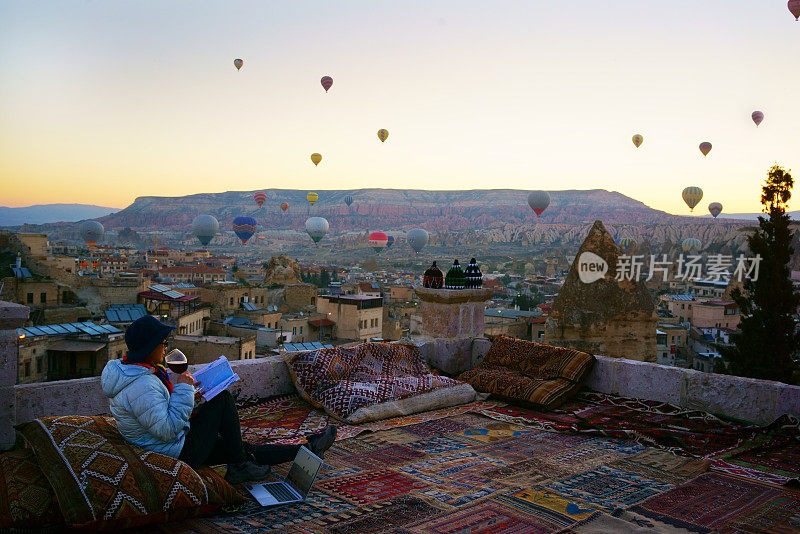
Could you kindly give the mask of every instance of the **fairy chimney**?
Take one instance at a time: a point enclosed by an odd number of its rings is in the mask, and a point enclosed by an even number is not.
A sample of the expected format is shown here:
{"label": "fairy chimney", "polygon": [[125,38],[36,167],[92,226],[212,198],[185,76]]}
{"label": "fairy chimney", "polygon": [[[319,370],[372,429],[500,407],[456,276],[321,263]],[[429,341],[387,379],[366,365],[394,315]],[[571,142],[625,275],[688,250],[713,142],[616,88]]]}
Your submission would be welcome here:
{"label": "fairy chimney", "polygon": [[[563,286],[553,304],[546,326],[545,343],[578,349],[594,354],[642,361],[655,362],[657,357],[656,342],[657,315],[654,303],[641,277],[621,276],[622,280],[617,280],[618,258],[624,254],[600,221],[595,221],[572,264]],[[628,275],[631,271],[621,273]]]}

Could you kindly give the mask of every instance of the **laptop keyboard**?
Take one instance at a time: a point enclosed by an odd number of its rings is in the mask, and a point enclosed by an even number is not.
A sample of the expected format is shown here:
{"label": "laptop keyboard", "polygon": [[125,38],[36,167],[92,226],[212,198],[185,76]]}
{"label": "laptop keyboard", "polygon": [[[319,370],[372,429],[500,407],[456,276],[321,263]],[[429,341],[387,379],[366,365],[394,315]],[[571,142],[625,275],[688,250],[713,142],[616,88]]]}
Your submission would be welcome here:
{"label": "laptop keyboard", "polygon": [[265,489],[280,502],[284,502],[292,500],[297,500],[297,497],[282,484],[271,484],[269,485],[265,485]]}

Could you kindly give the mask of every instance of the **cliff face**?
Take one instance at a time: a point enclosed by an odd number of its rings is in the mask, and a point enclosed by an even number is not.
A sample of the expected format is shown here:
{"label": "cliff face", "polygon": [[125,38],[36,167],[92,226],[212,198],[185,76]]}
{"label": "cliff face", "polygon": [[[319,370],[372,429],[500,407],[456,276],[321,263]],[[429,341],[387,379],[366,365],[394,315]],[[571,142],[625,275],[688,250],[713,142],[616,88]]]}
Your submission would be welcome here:
{"label": "cliff face", "polygon": [[[620,223],[653,224],[679,218],[651,208],[619,193],[602,190],[578,191],[552,191],[550,206],[538,221],[526,203],[527,191],[511,190],[436,191],[368,189],[345,191],[318,191],[320,200],[311,207],[305,199],[306,190],[264,190],[269,200],[259,209],[253,199],[253,192],[232,192],[194,195],[183,197],[139,197],[129,208],[100,219],[107,229],[128,227],[139,229],[171,231],[187,227],[196,215],[208,213],[218,218],[223,229],[228,228],[234,217],[241,215],[254,216],[264,229],[280,229],[290,227],[302,227],[302,223],[310,214],[328,218],[332,228],[341,231],[366,229],[378,225],[383,228],[402,229],[423,226],[433,232],[537,223],[574,225],[599,218]],[[349,208],[343,201],[348,194],[353,197],[353,203]],[[289,203],[289,210],[285,213],[279,208],[282,202]]]}
{"label": "cliff face", "polygon": [[271,285],[275,284],[282,285],[300,283],[300,267],[298,263],[284,254],[276,257],[271,257],[267,266],[264,279],[265,285]]}

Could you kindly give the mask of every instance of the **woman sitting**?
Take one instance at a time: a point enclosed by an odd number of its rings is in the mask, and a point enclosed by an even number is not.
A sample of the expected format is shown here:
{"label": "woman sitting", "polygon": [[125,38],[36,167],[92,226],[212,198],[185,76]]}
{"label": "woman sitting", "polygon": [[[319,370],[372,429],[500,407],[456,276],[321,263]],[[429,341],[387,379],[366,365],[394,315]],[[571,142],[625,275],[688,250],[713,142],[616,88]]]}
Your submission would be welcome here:
{"label": "woman sitting", "polygon": [[[232,395],[226,390],[207,402],[201,402],[202,396],[194,388],[199,385],[188,371],[178,375],[173,385],[163,364],[164,355],[168,346],[167,339],[173,329],[151,316],[144,316],[131,324],[124,334],[129,353],[121,360],[109,360],[101,375],[101,385],[104,393],[110,400],[110,408],[122,436],[133,444],[158,453],[178,458],[194,468],[204,465],[228,464],[226,479],[232,483],[264,480],[269,472],[269,466],[293,460],[301,445],[256,445],[242,442],[240,424]],[[308,436],[308,448],[319,457],[334,443],[337,428],[329,426],[324,432]]]}

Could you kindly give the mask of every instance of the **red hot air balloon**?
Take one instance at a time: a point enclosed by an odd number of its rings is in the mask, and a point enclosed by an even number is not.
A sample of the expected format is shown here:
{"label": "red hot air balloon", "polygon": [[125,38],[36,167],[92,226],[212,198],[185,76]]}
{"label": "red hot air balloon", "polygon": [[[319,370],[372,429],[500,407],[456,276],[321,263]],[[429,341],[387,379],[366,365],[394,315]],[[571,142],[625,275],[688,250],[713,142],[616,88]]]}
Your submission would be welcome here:
{"label": "red hot air balloon", "polygon": [[263,192],[259,192],[254,194],[254,199],[257,204],[258,204],[259,208],[263,206],[267,199],[267,195]]}
{"label": "red hot air balloon", "polygon": [[788,8],[791,13],[795,16],[796,20],[800,20],[800,0],[788,0]]}
{"label": "red hot air balloon", "polygon": [[387,247],[388,243],[388,237],[385,233],[381,232],[372,232],[368,237],[368,242],[369,246],[373,248],[377,252],[375,253],[380,253],[383,249]]}
{"label": "red hot air balloon", "polygon": [[333,83],[333,81],[332,77],[328,76],[323,76],[321,79],[321,84],[323,88],[324,88],[327,93],[329,89],[330,89]]}
{"label": "red hot air balloon", "polygon": [[238,58],[234,60],[234,66],[236,67],[237,71],[240,70],[243,65],[243,60]]}
{"label": "red hot air balloon", "polygon": [[698,146],[701,152],[705,157],[710,152],[712,148],[712,144],[709,142],[703,142]]}
{"label": "red hot air balloon", "polygon": [[288,203],[284,203],[286,202],[282,203],[280,207],[281,207],[282,211],[286,212],[287,211],[289,207]]}

